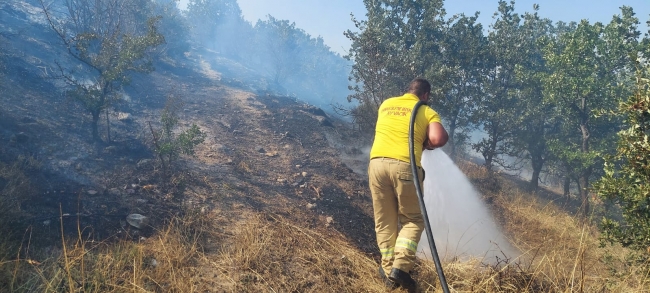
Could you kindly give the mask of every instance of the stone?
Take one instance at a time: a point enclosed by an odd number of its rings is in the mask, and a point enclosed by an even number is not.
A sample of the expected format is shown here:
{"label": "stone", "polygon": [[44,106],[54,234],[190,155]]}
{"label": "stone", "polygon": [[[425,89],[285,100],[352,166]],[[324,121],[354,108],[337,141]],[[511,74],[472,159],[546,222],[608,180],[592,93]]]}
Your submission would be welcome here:
{"label": "stone", "polygon": [[89,190],[88,189],[87,194],[92,195],[96,195],[98,192],[95,190]]}
{"label": "stone", "polygon": [[20,133],[15,134],[10,137],[10,141],[12,142],[19,143],[25,143],[29,140],[29,136],[23,132],[18,132]]}
{"label": "stone", "polygon": [[312,106],[307,106],[309,107],[305,110],[308,112],[317,116],[319,116],[326,117],[326,113],[320,108]]}
{"label": "stone", "polygon": [[223,144],[214,144],[216,145],[212,145],[211,148],[212,151],[220,151],[224,150],[225,152],[226,148]]}
{"label": "stone", "polygon": [[330,120],[325,117],[321,116],[316,116],[315,118],[319,123],[320,126],[334,127],[334,126]]}
{"label": "stone", "polygon": [[260,147],[256,149],[257,152],[261,153],[265,153],[267,152],[263,149],[265,148]]}
{"label": "stone", "polygon": [[126,218],[126,222],[130,225],[138,229],[140,229],[145,226],[148,220],[148,218],[140,214],[129,214]]}
{"label": "stone", "polygon": [[314,202],[314,204],[308,203],[307,206],[307,208],[311,210],[312,209],[313,209],[317,206]]}
{"label": "stone", "polygon": [[34,123],[38,122],[34,119],[30,117],[24,117],[22,118],[21,118],[20,122],[23,123],[28,124]]}
{"label": "stone", "polygon": [[114,153],[117,151],[117,147],[115,146],[108,146],[103,149],[103,153],[105,154],[109,154]]}
{"label": "stone", "polygon": [[307,172],[303,172],[300,174],[304,177],[307,177],[308,175],[308,173]]}
{"label": "stone", "polygon": [[138,160],[137,166],[138,168],[142,168],[142,167],[147,165],[153,160],[149,159],[143,159],[139,161]]}
{"label": "stone", "polygon": [[124,122],[128,122],[132,120],[131,115],[129,113],[119,112],[117,114],[117,120],[120,121]]}

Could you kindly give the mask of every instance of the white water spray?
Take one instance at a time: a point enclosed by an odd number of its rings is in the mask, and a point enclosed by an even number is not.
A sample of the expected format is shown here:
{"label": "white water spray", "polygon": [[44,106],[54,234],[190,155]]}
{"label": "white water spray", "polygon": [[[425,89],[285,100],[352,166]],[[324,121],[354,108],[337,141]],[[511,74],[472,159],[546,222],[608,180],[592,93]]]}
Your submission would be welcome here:
{"label": "white water spray", "polygon": [[[519,256],[504,236],[477,192],[464,174],[442,150],[424,151],[421,162],[426,173],[423,190],[425,203],[437,251],[441,259],[450,260],[454,258],[465,259],[472,257],[481,259],[485,263],[493,263],[497,257],[502,258],[506,257],[510,258]],[[432,259],[425,231],[422,235],[418,248],[420,255],[424,254],[426,259]]]}

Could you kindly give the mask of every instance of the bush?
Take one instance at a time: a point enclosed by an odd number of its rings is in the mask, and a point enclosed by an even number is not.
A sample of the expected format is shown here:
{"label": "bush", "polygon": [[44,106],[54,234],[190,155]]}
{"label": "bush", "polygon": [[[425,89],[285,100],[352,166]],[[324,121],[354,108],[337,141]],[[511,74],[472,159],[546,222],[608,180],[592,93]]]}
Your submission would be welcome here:
{"label": "bush", "polygon": [[190,155],[195,155],[194,148],[205,140],[206,134],[200,130],[196,124],[192,124],[189,128],[183,131],[176,133],[179,121],[178,112],[182,107],[183,103],[175,95],[169,95],[167,99],[166,105],[161,114],[160,120],[162,127],[157,131],[149,124],[154,140],[154,147],[157,154],[163,167],[163,171],[168,175],[171,173],[174,163],[181,154]]}
{"label": "bush", "polygon": [[620,103],[618,110],[612,114],[625,117],[625,128],[618,133],[619,138],[617,153],[606,160],[605,169],[605,176],[593,187],[599,196],[614,203],[619,206],[621,215],[607,215],[602,221],[603,238],[611,242],[617,242],[635,249],[650,249],[650,104],[650,68],[637,69],[637,88],[634,94],[626,101]]}

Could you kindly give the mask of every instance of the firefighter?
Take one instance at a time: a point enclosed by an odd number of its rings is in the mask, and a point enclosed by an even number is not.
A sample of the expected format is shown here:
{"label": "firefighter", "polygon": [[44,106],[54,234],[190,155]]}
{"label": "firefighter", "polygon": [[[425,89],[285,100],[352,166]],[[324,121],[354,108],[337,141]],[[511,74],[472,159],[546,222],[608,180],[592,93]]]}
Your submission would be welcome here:
{"label": "firefighter", "polygon": [[[370,161],[368,170],[370,190],[372,195],[376,236],[381,255],[380,275],[387,286],[394,288],[399,285],[409,290],[415,288],[415,281],[410,277],[410,272],[414,265],[417,246],[424,227],[424,221],[420,208],[410,165],[409,148],[409,129],[411,112],[418,101],[428,101],[432,85],[426,80],[418,78],[411,81],[405,94],[385,100],[379,108],[374,141],[370,154]],[[424,175],[420,162],[423,148],[430,149],[445,146],[449,136],[442,125],[438,114],[428,106],[422,106],[418,110],[414,127],[414,149],[419,178],[423,181]]]}

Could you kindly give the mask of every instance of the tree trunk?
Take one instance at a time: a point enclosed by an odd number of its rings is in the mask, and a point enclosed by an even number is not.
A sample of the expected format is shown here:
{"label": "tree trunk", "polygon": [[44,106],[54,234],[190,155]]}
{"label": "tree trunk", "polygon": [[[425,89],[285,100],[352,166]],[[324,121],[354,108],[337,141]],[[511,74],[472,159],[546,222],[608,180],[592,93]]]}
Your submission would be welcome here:
{"label": "tree trunk", "polygon": [[591,171],[589,167],[587,171],[586,169],[581,175],[579,179],[581,204],[580,213],[582,217],[586,217],[590,214],[589,191],[589,178]]}
{"label": "tree trunk", "polygon": [[450,158],[455,161],[456,157],[456,148],[455,137],[456,121],[455,116],[451,121],[449,129],[449,139],[448,141],[450,149]]}
{"label": "tree trunk", "polygon": [[563,185],[563,195],[568,198],[570,197],[570,187],[571,179],[569,175],[565,175]]}
{"label": "tree trunk", "polygon": [[496,153],[497,144],[498,140],[498,126],[494,125],[493,125],[491,129],[491,135],[489,139],[490,139],[488,147],[484,152],[485,165],[488,171],[492,171],[492,162]]}
{"label": "tree trunk", "polygon": [[533,191],[537,190],[539,186],[539,178],[543,164],[543,158],[540,157],[542,156],[532,156],[531,158],[531,162],[533,170],[533,171],[530,183],[530,189]]}
{"label": "tree trunk", "polygon": [[92,132],[93,140],[96,142],[101,142],[101,139],[99,135],[98,128],[98,123],[100,116],[100,112],[98,109],[97,111],[93,111],[91,112],[92,116],[92,122],[91,126],[92,128]]}
{"label": "tree trunk", "polygon": [[106,115],[106,119],[107,135],[107,141],[110,145],[111,141],[110,126],[109,113],[108,107],[105,111]]}
{"label": "tree trunk", "polygon": [[[586,168],[580,172],[579,182],[580,184],[580,190],[579,190],[582,203],[581,204],[581,216],[587,217],[589,213],[589,178],[591,174],[592,168],[591,166]],[[580,128],[582,133],[582,146],[581,151],[585,153],[589,152],[590,145],[589,147],[590,132],[588,124],[589,114],[587,110],[586,103],[586,97],[582,97],[582,107]]]}

